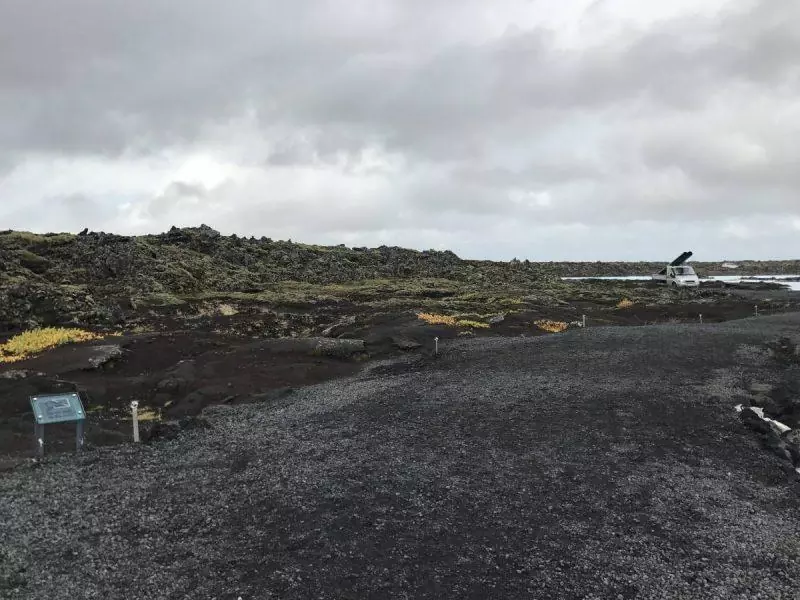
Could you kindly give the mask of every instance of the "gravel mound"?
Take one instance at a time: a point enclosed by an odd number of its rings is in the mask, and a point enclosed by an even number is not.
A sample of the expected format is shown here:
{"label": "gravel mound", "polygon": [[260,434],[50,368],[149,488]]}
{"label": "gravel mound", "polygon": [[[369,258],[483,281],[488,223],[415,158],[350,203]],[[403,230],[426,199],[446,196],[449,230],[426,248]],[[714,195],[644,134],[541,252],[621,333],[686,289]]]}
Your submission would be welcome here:
{"label": "gravel mound", "polygon": [[212,408],[203,413],[211,427],[156,444],[103,449],[77,457],[49,457],[42,465],[21,467],[0,478],[0,597],[37,599],[276,598],[455,598],[712,599],[797,598],[800,581],[800,487],[778,458],[763,449],[732,410],[751,379],[768,382],[780,373],[764,344],[782,335],[797,336],[800,315],[786,315],[710,325],[583,329],[547,337],[466,339],[446,343],[442,355],[376,365],[358,376],[301,390],[270,404]]}

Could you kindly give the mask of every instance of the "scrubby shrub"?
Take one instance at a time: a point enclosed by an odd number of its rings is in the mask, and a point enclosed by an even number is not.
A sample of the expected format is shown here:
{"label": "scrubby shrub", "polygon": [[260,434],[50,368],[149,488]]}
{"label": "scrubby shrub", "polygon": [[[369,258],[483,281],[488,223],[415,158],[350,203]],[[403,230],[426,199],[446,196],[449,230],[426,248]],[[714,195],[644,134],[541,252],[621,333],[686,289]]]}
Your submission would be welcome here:
{"label": "scrubby shrub", "polygon": [[481,328],[479,329],[490,328],[487,323],[466,319],[458,319],[457,317],[430,313],[419,313],[418,318],[431,325],[444,325],[454,327],[458,327]]}
{"label": "scrubby shrub", "polygon": [[456,326],[457,322],[456,318],[451,316],[435,314],[431,313],[418,313],[418,319],[422,320],[431,325],[439,325]]}
{"label": "scrubby shrub", "polygon": [[217,308],[219,314],[223,316],[228,317],[234,316],[238,314],[238,310],[230,304],[220,304]]}
{"label": "scrubby shrub", "polygon": [[545,331],[552,333],[557,333],[565,331],[568,327],[568,324],[564,322],[548,320],[538,320],[534,322],[536,326]]}
{"label": "scrubby shrub", "polygon": [[0,345],[0,363],[8,363],[20,361],[55,347],[71,343],[91,341],[102,337],[86,330],[51,327],[30,330],[17,335],[4,344]]}
{"label": "scrubby shrub", "polygon": [[142,422],[146,422],[153,421],[157,422],[162,420],[162,415],[160,409],[147,408],[140,408],[137,413],[137,417],[138,421]]}
{"label": "scrubby shrub", "polygon": [[634,302],[626,298],[625,298],[621,300],[616,305],[618,309],[624,309],[632,307],[634,304]]}

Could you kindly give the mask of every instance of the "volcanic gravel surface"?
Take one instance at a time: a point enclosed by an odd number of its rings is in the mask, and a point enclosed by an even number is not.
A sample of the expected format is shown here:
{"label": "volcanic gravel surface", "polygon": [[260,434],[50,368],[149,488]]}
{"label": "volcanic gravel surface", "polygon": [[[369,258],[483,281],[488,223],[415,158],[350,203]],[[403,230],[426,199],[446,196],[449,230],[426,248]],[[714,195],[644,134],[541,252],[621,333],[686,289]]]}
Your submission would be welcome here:
{"label": "volcanic gravel surface", "polygon": [[673,325],[579,330],[546,337],[447,341],[439,358],[425,356],[377,364],[354,377],[310,387],[265,404],[210,408],[205,413],[210,426],[152,445],[130,445],[46,458],[43,464],[22,466],[0,477],[0,597],[35,599],[251,599],[450,598],[715,599],[800,598],[800,487],[782,461],[767,452],[735,416],[734,405],[743,400],[748,381],[769,381],[779,374],[763,345],[781,335],[796,335],[800,315],[783,315],[712,325]]}

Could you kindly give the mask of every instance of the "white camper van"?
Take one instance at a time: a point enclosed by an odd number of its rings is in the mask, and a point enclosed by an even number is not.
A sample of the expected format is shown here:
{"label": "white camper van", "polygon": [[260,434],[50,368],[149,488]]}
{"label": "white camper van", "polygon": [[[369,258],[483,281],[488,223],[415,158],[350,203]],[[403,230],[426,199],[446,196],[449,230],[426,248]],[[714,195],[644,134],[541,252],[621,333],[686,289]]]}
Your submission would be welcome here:
{"label": "white camper van", "polygon": [[684,252],[659,272],[652,275],[653,280],[661,282],[665,282],[668,287],[699,287],[699,278],[693,267],[683,264],[692,256],[693,252]]}

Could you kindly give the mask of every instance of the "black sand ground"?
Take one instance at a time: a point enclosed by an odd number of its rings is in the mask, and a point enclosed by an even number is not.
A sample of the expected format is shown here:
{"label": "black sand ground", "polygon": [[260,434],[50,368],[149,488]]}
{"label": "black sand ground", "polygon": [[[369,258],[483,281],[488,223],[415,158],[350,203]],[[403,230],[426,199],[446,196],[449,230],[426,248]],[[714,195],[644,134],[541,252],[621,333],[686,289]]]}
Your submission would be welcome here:
{"label": "black sand ground", "polygon": [[548,337],[450,340],[438,360],[423,356],[375,365],[354,377],[306,388],[271,403],[207,409],[210,428],[150,446],[100,448],[79,458],[53,457],[42,466],[24,466],[0,476],[0,597],[37,599],[276,598],[422,598],[743,599],[800,598],[800,489],[791,470],[759,446],[755,437],[738,422],[733,409],[750,381],[770,382],[782,375],[762,345],[782,335],[798,336],[800,314],[708,324],[591,328]]}

